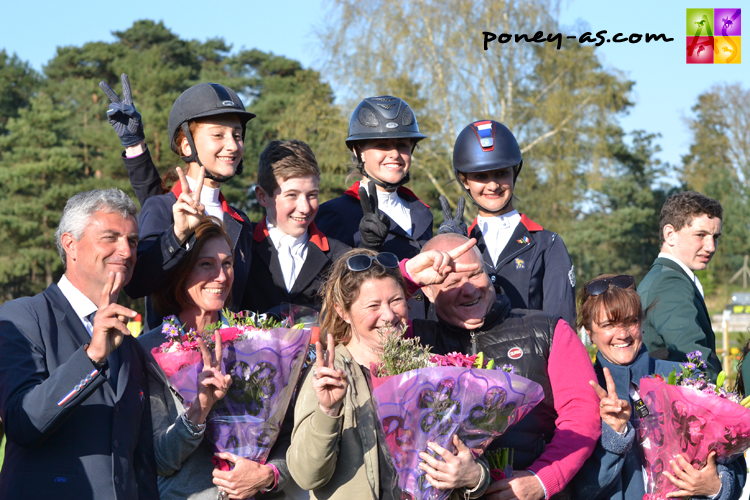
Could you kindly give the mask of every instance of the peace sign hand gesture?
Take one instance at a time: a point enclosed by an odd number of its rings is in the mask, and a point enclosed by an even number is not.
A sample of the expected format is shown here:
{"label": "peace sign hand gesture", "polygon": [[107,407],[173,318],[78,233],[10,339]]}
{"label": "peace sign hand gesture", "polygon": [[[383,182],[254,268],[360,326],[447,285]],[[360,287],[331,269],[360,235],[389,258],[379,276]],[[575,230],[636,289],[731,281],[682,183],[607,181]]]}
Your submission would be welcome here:
{"label": "peace sign hand gesture", "polygon": [[458,263],[457,260],[464,254],[476,245],[476,239],[472,238],[470,240],[448,252],[433,250],[421,253],[406,262],[406,270],[414,282],[420,286],[424,286],[443,283],[450,273],[472,272],[480,268],[480,263]]}
{"label": "peace sign hand gesture", "polygon": [[177,166],[176,170],[180,180],[182,192],[173,207],[174,229],[175,236],[181,245],[186,241],[195,230],[204,217],[205,207],[200,201],[200,196],[205,176],[205,168],[201,167],[200,172],[196,181],[196,189],[191,193],[185,174],[181,168]]}
{"label": "peace sign hand gesture", "polygon": [[361,248],[371,249],[379,252],[387,237],[391,223],[389,216],[378,209],[378,199],[376,191],[376,186],[372,181],[367,184],[368,191],[361,183],[359,189],[360,204],[363,212],[363,215],[359,225],[361,243]]}
{"label": "peace sign hand gesture", "polygon": [[439,198],[444,216],[444,221],[439,228],[437,234],[452,233],[460,234],[468,237],[468,229],[466,224],[463,219],[463,215],[465,207],[465,198],[460,196],[455,213],[455,217],[451,212],[450,206],[447,199],[443,194]]}
{"label": "peace sign hand gesture", "polygon": [[629,402],[619,398],[616,392],[616,388],[610,372],[608,368],[604,368],[604,375],[607,387],[606,391],[595,381],[591,380],[589,382],[596,392],[600,399],[600,416],[602,420],[614,430],[619,433],[623,432],[631,415],[632,410]]}
{"label": "peace sign hand gesture", "polygon": [[334,417],[338,416],[348,386],[348,382],[343,371],[339,369],[335,369],[334,363],[335,357],[335,346],[332,334],[329,333],[327,337],[327,359],[324,359],[322,345],[320,341],[316,341],[316,365],[312,373],[312,385],[316,395],[320,409],[328,415]]}
{"label": "peace sign hand gesture", "polygon": [[106,82],[102,81],[98,84],[111,101],[107,113],[108,120],[120,138],[123,147],[130,147],[146,140],[141,119],[141,115],[137,112],[133,102],[130,84],[128,75],[123,73],[121,77],[123,97],[122,101]]}
{"label": "peace sign hand gesture", "polygon": [[192,422],[199,425],[205,421],[213,405],[225,396],[232,382],[231,375],[224,375],[221,369],[222,347],[221,336],[218,330],[215,334],[215,356],[212,356],[202,338],[198,337],[197,341],[201,351],[203,363],[203,370],[198,376],[198,394],[195,399],[188,412],[188,419]]}
{"label": "peace sign hand gesture", "polygon": [[91,342],[85,351],[91,360],[97,363],[103,362],[122,342],[125,335],[131,335],[126,324],[128,318],[136,318],[137,312],[116,303],[124,278],[122,273],[109,272],[108,280],[102,290],[98,309],[94,318]]}

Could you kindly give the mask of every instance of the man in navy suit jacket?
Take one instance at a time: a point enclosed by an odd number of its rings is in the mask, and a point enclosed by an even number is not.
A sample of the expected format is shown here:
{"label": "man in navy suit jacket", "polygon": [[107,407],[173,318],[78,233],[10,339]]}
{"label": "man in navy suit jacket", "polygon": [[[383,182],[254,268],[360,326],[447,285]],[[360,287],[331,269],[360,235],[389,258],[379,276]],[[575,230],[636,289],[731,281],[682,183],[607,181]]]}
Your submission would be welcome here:
{"label": "man in navy suit jacket", "polygon": [[702,286],[694,271],[705,269],[715,252],[721,231],[723,211],[719,202],[696,192],[684,192],[671,196],[665,203],[660,213],[661,250],[656,260],[638,288],[645,314],[643,325],[643,340],[651,357],[680,362],[687,361],[686,354],[698,350],[708,365],[707,373],[715,380],[722,365],[716,354],[715,336],[704,300]]}
{"label": "man in navy suit jacket", "polygon": [[59,282],[51,285],[39,295],[11,301],[0,307],[0,416],[4,424],[7,439],[5,460],[0,475],[0,498],[47,499],[158,499],[148,389],[143,352],[136,341],[130,337],[125,322],[137,313],[116,303],[119,290],[131,277],[136,258],[138,236],[135,205],[123,192],[111,189],[81,193],[68,200],[56,234],[57,246],[65,266],[65,273]]}

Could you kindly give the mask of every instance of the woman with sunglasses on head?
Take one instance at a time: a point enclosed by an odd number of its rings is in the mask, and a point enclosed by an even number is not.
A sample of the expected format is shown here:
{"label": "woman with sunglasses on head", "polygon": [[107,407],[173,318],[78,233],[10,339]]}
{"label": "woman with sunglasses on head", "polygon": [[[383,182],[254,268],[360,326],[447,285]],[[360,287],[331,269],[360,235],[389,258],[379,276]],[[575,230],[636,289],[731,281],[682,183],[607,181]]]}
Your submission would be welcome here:
{"label": "woman with sunglasses on head", "polygon": [[[573,481],[578,499],[643,500],[645,492],[642,472],[643,462],[636,436],[641,419],[632,409],[634,392],[641,378],[655,374],[667,377],[673,368],[680,369],[679,363],[650,358],[643,343],[641,325],[644,315],[633,277],[626,275],[602,275],[584,285],[579,294],[579,327],[583,327],[598,350],[595,363],[595,370],[598,380],[590,382],[600,399],[600,415],[602,422],[602,435],[593,452]],[[742,488],[735,480],[740,473],[744,484],[744,461],[737,461],[727,466],[716,464],[714,452],[703,469],[698,470],[680,456],[663,472],[680,491],[668,494],[669,497],[687,497],[726,500],[739,498]]]}
{"label": "woman with sunglasses on head", "polygon": [[[343,195],[320,205],[315,221],[317,227],[327,235],[350,246],[394,253],[400,259],[410,258],[419,253],[422,247],[432,236],[433,217],[429,207],[404,185],[409,181],[413,152],[418,142],[426,138],[420,131],[415,115],[409,105],[399,97],[387,96],[367,97],[357,105],[350,119],[346,146],[352,153],[352,163],[363,178],[351,186]],[[420,291],[408,301],[414,318],[424,318],[427,303]]]}
{"label": "woman with sunglasses on head", "polygon": [[554,316],[560,316],[571,325],[575,323],[575,275],[571,260],[562,238],[557,234],[547,230],[514,208],[513,190],[523,164],[521,151],[514,135],[505,125],[490,119],[470,123],[457,137],[453,152],[453,163],[455,177],[479,211],[478,217],[469,228],[467,237],[476,238],[490,279],[509,299],[513,308],[541,310]]}
{"label": "woman with sunglasses on head", "polygon": [[[317,364],[307,373],[298,395],[291,444],[287,454],[289,470],[296,483],[304,489],[311,490],[311,498],[342,499],[401,499],[400,493],[391,489],[395,472],[384,444],[379,442],[377,417],[371,399],[368,374],[371,363],[379,363],[382,350],[378,329],[387,325],[398,326],[407,324],[406,285],[399,268],[398,258],[393,253],[379,253],[365,249],[352,249],[336,262],[324,287],[321,332],[327,335],[327,353],[323,355],[321,343],[316,344]],[[489,475],[486,465],[476,461],[469,449],[456,439],[456,452],[435,446],[434,450],[442,456],[439,478],[427,474],[427,480],[439,489],[459,489],[477,499],[487,488]],[[453,260],[472,246],[473,242],[451,254],[434,251],[421,254],[406,263],[407,272],[419,282],[441,282],[450,271],[463,269],[461,264],[453,264]]]}

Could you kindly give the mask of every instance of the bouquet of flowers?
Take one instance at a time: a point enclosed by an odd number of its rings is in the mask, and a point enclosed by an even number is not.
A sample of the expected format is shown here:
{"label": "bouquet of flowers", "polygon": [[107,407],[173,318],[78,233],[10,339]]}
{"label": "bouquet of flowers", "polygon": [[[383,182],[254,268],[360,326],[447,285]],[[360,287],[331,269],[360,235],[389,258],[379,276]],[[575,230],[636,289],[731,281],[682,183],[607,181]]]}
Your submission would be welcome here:
{"label": "bouquet of flowers", "polygon": [[420,451],[436,454],[427,448],[427,441],[434,442],[449,450],[453,449],[452,438],[456,434],[468,447],[477,452],[483,452],[491,441],[524,416],[544,398],[543,390],[539,384],[503,370],[487,369],[483,357],[452,353],[445,356],[431,355],[428,348],[420,347],[418,338],[403,338],[404,328],[385,327],[381,332],[383,351],[381,364],[372,366],[372,397],[387,449],[396,473],[398,486],[405,495],[401,498],[441,500],[448,497],[451,492],[434,489],[424,477],[424,472],[418,467]]}
{"label": "bouquet of flowers", "polygon": [[674,370],[665,381],[660,375],[641,379],[639,388],[649,414],[642,419],[639,429],[639,440],[644,456],[646,500],[664,500],[666,493],[679,490],[661,473],[669,467],[669,461],[680,454],[697,469],[706,465],[709,453],[715,450],[717,463],[725,463],[750,448],[750,410],[739,403],[750,404],[734,393],[726,391],[722,386],[725,376],[722,371],[716,384],[710,383],[699,370],[706,368],[699,351],[688,354],[688,363],[682,364],[683,370],[679,376]]}
{"label": "bouquet of flowers", "polygon": [[[256,462],[265,463],[278,434],[298,378],[310,342],[311,324],[317,321],[317,312],[296,308],[297,315],[304,314],[306,318],[296,320],[291,314],[282,319],[245,312],[234,314],[225,310],[222,314],[224,321],[205,329],[203,338],[210,351],[216,349],[214,335],[219,332],[222,342],[221,370],[232,376],[232,383],[225,397],[214,405],[207,419],[206,435],[217,452],[229,452]],[[197,394],[198,376],[204,368],[195,331],[183,332],[173,319],[165,318],[163,330],[167,338],[166,342],[151,352],[167,375],[172,386],[185,401],[193,401]]]}

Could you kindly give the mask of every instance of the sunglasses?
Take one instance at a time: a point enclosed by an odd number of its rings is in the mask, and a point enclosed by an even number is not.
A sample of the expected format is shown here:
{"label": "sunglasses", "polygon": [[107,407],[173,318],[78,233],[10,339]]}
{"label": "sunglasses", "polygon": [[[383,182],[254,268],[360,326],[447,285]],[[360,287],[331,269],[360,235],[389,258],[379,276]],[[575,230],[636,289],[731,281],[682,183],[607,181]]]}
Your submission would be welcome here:
{"label": "sunglasses", "polygon": [[349,257],[346,262],[347,267],[350,271],[357,272],[361,272],[369,269],[372,265],[374,260],[376,262],[386,269],[394,269],[399,267],[399,262],[398,258],[395,254],[388,252],[383,252],[373,256],[364,254],[356,255]]}
{"label": "sunglasses", "polygon": [[618,288],[623,289],[634,288],[635,282],[634,277],[629,275],[619,275],[611,278],[605,278],[593,280],[585,286],[586,291],[592,296],[597,296],[602,294],[608,290],[610,285],[612,285]]}

